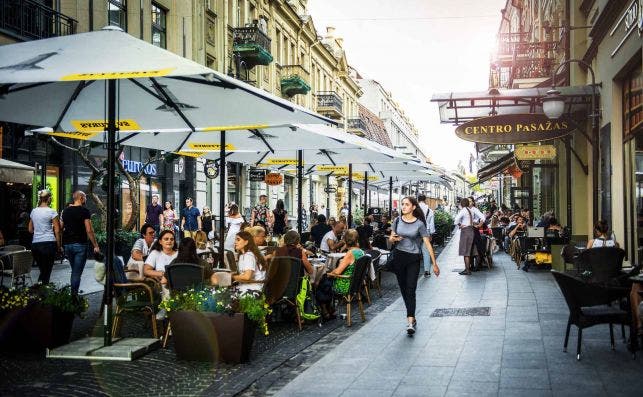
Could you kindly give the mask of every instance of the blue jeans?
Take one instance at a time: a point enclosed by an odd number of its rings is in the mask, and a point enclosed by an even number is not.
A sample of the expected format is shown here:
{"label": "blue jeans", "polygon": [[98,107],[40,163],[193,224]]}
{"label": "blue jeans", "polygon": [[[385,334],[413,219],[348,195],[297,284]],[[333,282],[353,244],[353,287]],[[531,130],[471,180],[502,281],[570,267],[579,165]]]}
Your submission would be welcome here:
{"label": "blue jeans", "polygon": [[64,246],[65,254],[69,261],[71,266],[71,291],[73,295],[77,295],[79,290],[81,280],[81,276],[85,266],[87,257],[87,243],[72,243]]}

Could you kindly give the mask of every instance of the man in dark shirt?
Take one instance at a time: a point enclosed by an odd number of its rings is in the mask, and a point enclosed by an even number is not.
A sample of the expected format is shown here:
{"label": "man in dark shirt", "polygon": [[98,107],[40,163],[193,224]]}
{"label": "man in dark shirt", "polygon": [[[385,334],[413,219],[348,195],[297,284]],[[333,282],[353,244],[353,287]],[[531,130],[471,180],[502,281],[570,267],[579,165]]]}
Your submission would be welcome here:
{"label": "man in dark shirt", "polygon": [[201,229],[201,222],[200,211],[195,207],[193,207],[193,199],[189,197],[185,200],[186,206],[181,212],[181,229],[184,233],[184,237],[190,237],[194,238],[196,236],[196,232]]}
{"label": "man in dark shirt", "polygon": [[151,225],[154,229],[156,236],[159,232],[160,219],[160,215],[163,213],[163,209],[161,205],[159,205],[159,196],[155,194],[152,197],[152,203],[146,207],[146,216],[145,223]]}
{"label": "man in dark shirt", "polygon": [[311,228],[310,235],[310,239],[315,242],[316,246],[320,247],[323,236],[329,232],[333,228],[326,223],[326,218],[323,214],[317,215],[317,223]]}
{"label": "man in dark shirt", "polygon": [[62,226],[63,234],[62,238],[64,247],[65,254],[70,263],[72,269],[70,282],[72,295],[77,295],[79,290],[82,273],[86,264],[87,254],[87,244],[88,240],[92,243],[94,253],[99,253],[100,249],[96,241],[91,222],[91,215],[88,209],[84,206],[86,202],[86,196],[84,192],[80,191],[73,192],[73,203],[62,211]]}

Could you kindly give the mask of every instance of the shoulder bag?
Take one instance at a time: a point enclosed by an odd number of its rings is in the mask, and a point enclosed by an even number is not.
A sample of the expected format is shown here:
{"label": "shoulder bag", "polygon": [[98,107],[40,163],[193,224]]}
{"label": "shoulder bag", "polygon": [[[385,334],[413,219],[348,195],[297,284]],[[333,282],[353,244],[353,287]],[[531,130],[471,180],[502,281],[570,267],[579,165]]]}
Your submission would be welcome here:
{"label": "shoulder bag", "polygon": [[[379,270],[388,271],[394,271],[395,252],[397,243],[394,243],[391,247],[390,251],[387,257],[387,259],[385,264],[381,266]],[[397,225],[398,227],[400,217],[398,216],[395,220],[392,226],[392,233],[397,234]]]}

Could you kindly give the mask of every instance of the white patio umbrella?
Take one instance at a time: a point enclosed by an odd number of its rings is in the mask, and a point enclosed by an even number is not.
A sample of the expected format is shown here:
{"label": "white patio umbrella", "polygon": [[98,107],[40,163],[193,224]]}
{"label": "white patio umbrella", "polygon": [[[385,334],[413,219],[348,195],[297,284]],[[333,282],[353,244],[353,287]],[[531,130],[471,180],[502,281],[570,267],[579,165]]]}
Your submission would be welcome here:
{"label": "white patio umbrella", "polygon": [[[106,277],[111,281],[114,249],[114,176],[115,152],[119,131],[156,131],[169,135],[182,131],[219,131],[222,163],[225,163],[225,130],[252,129],[297,122],[314,123],[329,123],[333,122],[303,108],[135,38],[114,27],[107,27],[100,31],[0,46],[0,120],[49,128],[58,136],[87,140],[105,131],[108,151],[107,230]],[[106,288],[105,345],[111,345],[111,311],[112,289],[108,281]],[[164,137],[150,134],[151,140],[158,140]],[[219,211],[223,213],[223,200]],[[222,172],[222,187],[225,182]]]}

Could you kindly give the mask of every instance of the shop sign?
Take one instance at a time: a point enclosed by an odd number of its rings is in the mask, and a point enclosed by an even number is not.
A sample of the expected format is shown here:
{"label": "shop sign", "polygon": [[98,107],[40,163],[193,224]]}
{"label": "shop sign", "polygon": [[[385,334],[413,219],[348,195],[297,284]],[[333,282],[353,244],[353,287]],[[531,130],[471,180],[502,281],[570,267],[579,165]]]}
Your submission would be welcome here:
{"label": "shop sign", "polygon": [[515,148],[514,155],[517,160],[553,160],[556,156],[556,150],[555,146],[551,145],[529,145],[525,146],[519,146]]}
{"label": "shop sign", "polygon": [[204,172],[207,178],[212,179],[216,179],[219,175],[220,169],[219,164],[212,160],[207,160],[204,165]]}
{"label": "shop sign", "polygon": [[267,172],[267,170],[263,169],[253,169],[249,171],[249,180],[252,182],[264,182]]}
{"label": "shop sign", "polygon": [[[131,160],[129,160],[122,158],[121,161],[124,168],[128,173],[139,173],[144,164],[142,162]],[[157,176],[157,164],[148,164],[143,169],[144,173],[150,176]]]}
{"label": "shop sign", "polygon": [[330,185],[326,187],[324,189],[325,194],[326,193],[336,193],[337,191],[337,187],[333,185]]}
{"label": "shop sign", "polygon": [[464,140],[481,143],[504,144],[511,144],[537,142],[550,140],[566,136],[572,132],[574,128],[569,122],[564,119],[553,120],[542,114],[511,114],[486,117],[473,120],[461,125],[456,128],[456,135],[460,138]]}
{"label": "shop sign", "polygon": [[264,180],[267,185],[274,186],[279,185],[283,183],[283,175],[282,175],[278,173],[267,173]]}
{"label": "shop sign", "polygon": [[616,23],[610,32],[610,36],[616,36],[618,43],[610,55],[613,58],[624,44],[630,35],[638,28],[638,32],[639,38],[642,34],[643,24],[643,19],[641,15],[641,6],[639,3],[640,0],[633,0],[631,4],[627,8],[625,12]]}
{"label": "shop sign", "polygon": [[295,158],[271,158],[266,161],[266,164],[273,165],[297,165],[298,163],[297,159]]}
{"label": "shop sign", "polygon": [[316,167],[316,170],[322,172],[334,172],[347,174],[348,172],[348,167],[346,166],[325,165],[324,165],[320,165]]}

